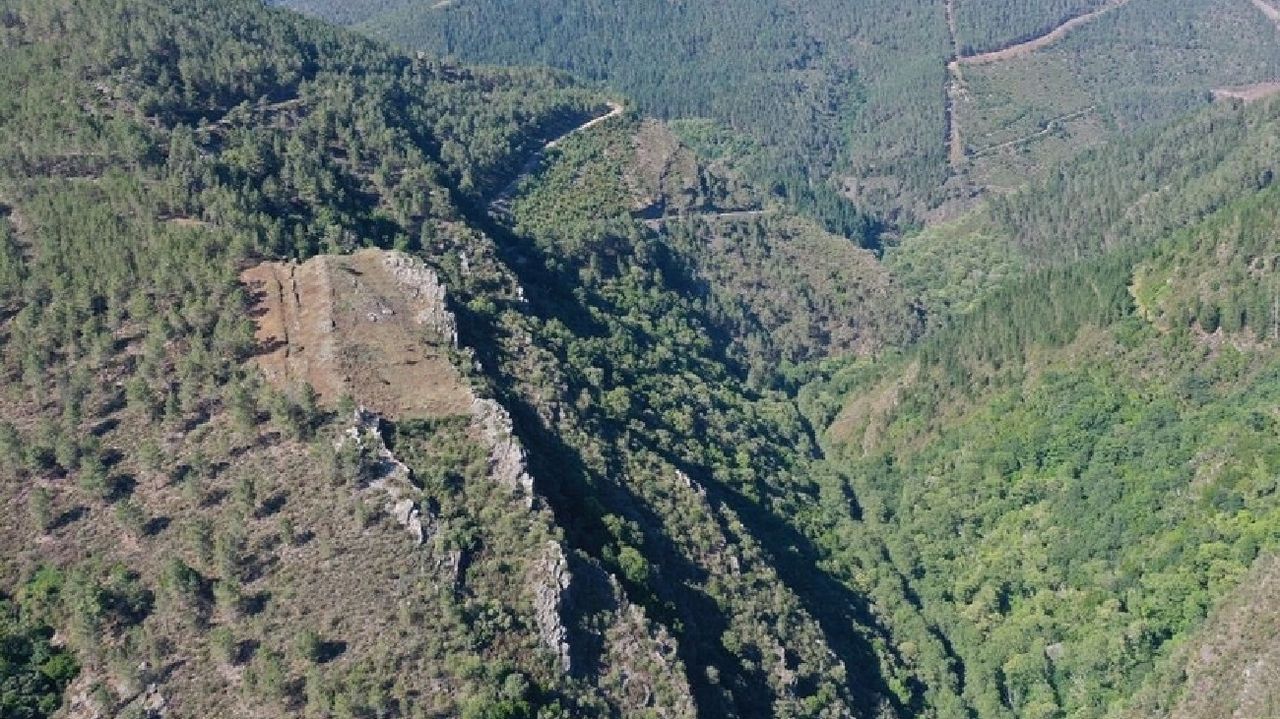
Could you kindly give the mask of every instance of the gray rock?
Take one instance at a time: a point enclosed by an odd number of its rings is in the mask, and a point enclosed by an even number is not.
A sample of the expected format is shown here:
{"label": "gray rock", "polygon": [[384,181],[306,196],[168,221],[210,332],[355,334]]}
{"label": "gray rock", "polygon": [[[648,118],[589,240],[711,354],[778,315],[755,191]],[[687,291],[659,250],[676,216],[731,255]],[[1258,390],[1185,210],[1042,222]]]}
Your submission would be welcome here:
{"label": "gray rock", "polygon": [[561,547],[557,542],[549,541],[543,556],[535,565],[536,581],[534,588],[535,615],[542,643],[558,656],[563,670],[567,673],[572,672],[572,665],[568,630],[563,621],[563,616],[572,580],[567,559]]}

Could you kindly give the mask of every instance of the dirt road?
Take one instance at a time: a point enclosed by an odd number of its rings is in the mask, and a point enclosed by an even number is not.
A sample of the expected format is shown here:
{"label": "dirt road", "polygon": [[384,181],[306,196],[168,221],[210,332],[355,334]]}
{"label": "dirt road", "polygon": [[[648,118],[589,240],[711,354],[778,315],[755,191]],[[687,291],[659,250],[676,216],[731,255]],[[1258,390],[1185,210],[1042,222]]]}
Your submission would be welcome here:
{"label": "dirt road", "polygon": [[671,222],[696,219],[703,220],[731,220],[752,218],[772,214],[774,210],[742,210],[708,213],[691,213],[654,218],[642,221],[646,226],[652,229],[658,229]]}
{"label": "dirt road", "polygon": [[[957,57],[957,62],[963,65],[980,65],[1004,61],[1027,55],[1056,43],[1074,30],[1095,20],[1107,12],[1125,5],[1132,0],[1113,0],[1107,4],[1091,12],[1069,19],[1049,32],[1026,41],[997,50],[977,54]],[[1263,0],[1253,0],[1256,4]]]}
{"label": "dirt road", "polygon": [[1254,5],[1275,24],[1280,28],[1280,10],[1268,0],[1251,0]]}
{"label": "dirt road", "polygon": [[1237,99],[1248,103],[1263,99],[1271,96],[1280,93],[1280,82],[1265,82],[1249,85],[1218,88],[1212,91],[1215,99]]}
{"label": "dirt road", "polygon": [[1091,106],[1054,118],[1046,122],[1041,130],[1015,139],[999,143],[973,152],[972,156],[976,158],[997,152],[1001,150],[1027,143],[1048,135],[1055,129],[1063,124],[1083,117],[1095,110],[1097,106]]}
{"label": "dirt road", "polygon": [[512,179],[490,202],[490,210],[499,214],[507,214],[510,208],[510,204],[521,182],[535,171],[541,162],[547,150],[555,148],[569,137],[592,128],[622,114],[626,108],[619,103],[608,101],[609,111],[562,133],[544,144],[542,148],[529,157],[519,171]]}

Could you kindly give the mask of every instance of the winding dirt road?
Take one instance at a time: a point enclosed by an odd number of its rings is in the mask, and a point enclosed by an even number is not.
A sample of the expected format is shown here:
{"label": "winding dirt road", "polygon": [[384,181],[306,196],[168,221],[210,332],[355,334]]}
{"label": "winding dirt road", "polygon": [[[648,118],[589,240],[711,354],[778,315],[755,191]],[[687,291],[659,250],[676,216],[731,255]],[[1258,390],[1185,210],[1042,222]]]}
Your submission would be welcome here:
{"label": "winding dirt road", "polygon": [[1270,19],[1280,30],[1280,10],[1268,0],[1251,0],[1255,7]]}
{"label": "winding dirt road", "polygon": [[1044,125],[1039,131],[1030,134],[974,151],[972,157],[979,157],[997,152],[1001,150],[1024,144],[1048,135],[1061,125],[1076,119],[1082,118],[1096,109],[1096,105],[1059,116],[1048,121]]}
{"label": "winding dirt road", "polygon": [[521,182],[535,171],[543,159],[547,151],[556,147],[568,138],[578,133],[588,130],[625,112],[625,107],[621,104],[608,100],[609,111],[566,131],[546,142],[541,149],[533,153],[526,161],[519,172],[511,180],[490,202],[490,211],[499,214],[509,214],[510,204]]}
{"label": "winding dirt road", "polygon": [[774,210],[764,209],[758,210],[739,210],[719,212],[679,214],[643,220],[643,224],[652,229],[659,229],[672,222],[696,219],[708,221],[715,220],[732,220],[752,218],[773,214]]}
{"label": "winding dirt road", "polygon": [[1231,99],[1240,100],[1246,103],[1254,102],[1280,93],[1280,82],[1264,82],[1250,85],[1220,88],[1214,89],[1212,93],[1216,100]]}
{"label": "winding dirt road", "polygon": [[[996,50],[964,56],[958,56],[956,61],[963,65],[981,65],[1004,61],[1028,55],[1053,44],[1061,40],[1074,30],[1095,20],[1106,13],[1128,4],[1132,0],[1111,0],[1111,2],[1087,13],[1071,18],[1044,34],[1023,42]],[[1258,3],[1263,0],[1253,0]]]}

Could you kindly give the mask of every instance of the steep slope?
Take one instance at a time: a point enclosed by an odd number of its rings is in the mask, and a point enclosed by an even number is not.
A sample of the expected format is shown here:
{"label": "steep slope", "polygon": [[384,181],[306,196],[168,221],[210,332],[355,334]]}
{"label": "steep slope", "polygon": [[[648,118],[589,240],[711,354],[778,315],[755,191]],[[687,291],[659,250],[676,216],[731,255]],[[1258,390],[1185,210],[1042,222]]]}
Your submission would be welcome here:
{"label": "steep slope", "polygon": [[[44,674],[55,693],[81,665],[66,702],[68,714],[487,716],[888,716],[922,702],[923,691],[859,594],[823,571],[811,542],[787,517],[815,489],[805,474],[814,446],[789,397],[766,388],[789,382],[776,361],[871,352],[914,335],[920,318],[866,250],[772,207],[760,192],[705,164],[661,127],[620,115],[550,143],[610,110],[608,101],[554,73],[471,69],[407,57],[252,2],[30,0],[2,13],[6,77],[1,134],[0,327],[5,392],[0,407],[0,501],[14,520],[1,529],[3,587],[33,648],[48,626],[73,657]],[[805,267],[769,268],[756,292],[743,292],[741,272],[775,251],[798,262],[831,254],[839,272],[824,285]],[[813,332],[792,307],[769,308],[783,292],[829,314]],[[753,227],[744,255],[721,227]],[[521,174],[509,212],[493,203]],[[601,202],[612,178],[628,189]],[[849,329],[836,313],[865,317]]]}
{"label": "steep slope", "polygon": [[1213,611],[1198,635],[1176,652],[1166,679],[1141,695],[1132,716],[1169,717],[1173,719],[1210,719],[1274,715],[1280,705],[1276,683],[1277,644],[1280,628],[1276,626],[1277,611],[1275,603],[1280,575],[1274,555],[1263,555],[1241,581],[1238,589]]}
{"label": "steep slope", "polygon": [[[1274,243],[1280,200],[1274,181],[1277,104],[1226,105],[1080,158],[966,218],[887,248],[887,264],[843,235],[877,235],[867,217],[833,206],[826,227],[797,214],[792,189],[760,191],[733,154],[746,144],[705,124],[644,121],[556,73],[465,68],[397,53],[249,1],[27,0],[0,13],[7,73],[0,81],[0,504],[14,520],[0,528],[5,654],[24,711],[45,717],[63,695],[65,715],[495,717],[909,717],[1116,716],[1182,701],[1180,672],[1213,677],[1219,665],[1188,665],[1180,647],[1221,646],[1227,673],[1254,645],[1205,620],[1214,606],[1229,624],[1250,566],[1264,578],[1278,534]],[[1263,701],[1250,685],[1222,684],[1223,694]],[[937,318],[926,335],[918,295]]]}
{"label": "steep slope", "polygon": [[1267,17],[1247,0],[1133,0],[976,1],[887,3],[876,0],[798,5],[767,0],[604,6],[590,3],[400,0],[363,0],[353,3],[318,0],[283,0],[284,4],[345,23],[413,49],[477,61],[549,65],[605,82],[635,98],[643,111],[665,117],[707,117],[734,131],[750,135],[765,148],[753,170],[762,187],[778,182],[797,189],[808,176],[890,221],[951,218],[987,191],[1005,192],[1105,139],[1175,119],[1212,101],[1212,90],[1274,82],[1280,77],[1280,41]]}
{"label": "steep slope", "polygon": [[1086,260],[1114,250],[1151,245],[1243,197],[1270,186],[1280,168],[1275,151],[1280,105],[1266,100],[1251,106],[1225,105],[1210,108],[1165,127],[1146,130],[1086,152],[1073,160],[1056,164],[1044,177],[1013,193],[994,198],[964,216],[909,235],[885,249],[885,264],[910,293],[920,298],[934,325],[972,309],[984,296],[1024,272]]}
{"label": "steep slope", "polygon": [[[1276,190],[1238,188],[1234,200],[1201,221],[1156,240],[1031,274],[989,295],[902,360],[851,366],[827,386],[841,398],[825,440],[837,467],[829,494],[855,496],[864,521],[851,521],[829,507],[845,543],[829,546],[843,565],[880,575],[886,597],[904,583],[910,603],[889,625],[898,641],[942,639],[962,677],[961,698],[978,716],[1118,716],[1142,686],[1165,675],[1170,655],[1181,645],[1236,641],[1200,629],[1210,608],[1231,598],[1260,552],[1274,551],[1279,508],[1273,493],[1277,356],[1272,343],[1274,282],[1270,272],[1280,201]],[[1167,677],[1158,697],[1180,683]],[[1251,646],[1266,652],[1264,634]]]}

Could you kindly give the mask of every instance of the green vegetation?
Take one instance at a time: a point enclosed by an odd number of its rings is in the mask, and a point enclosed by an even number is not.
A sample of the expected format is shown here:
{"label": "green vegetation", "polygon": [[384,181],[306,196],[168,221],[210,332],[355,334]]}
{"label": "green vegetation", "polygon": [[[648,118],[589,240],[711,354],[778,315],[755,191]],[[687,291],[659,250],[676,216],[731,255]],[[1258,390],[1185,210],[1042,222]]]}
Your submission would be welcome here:
{"label": "green vegetation", "polygon": [[[1169,187],[1161,155],[1142,148],[1173,147],[1170,139],[1224,118],[1222,112],[1066,168],[1047,194],[1029,192],[996,209],[1040,263],[1057,263],[991,291],[901,359],[851,365],[805,393],[815,421],[831,424],[826,440],[834,467],[824,494],[855,498],[863,521],[849,521],[839,504],[825,506],[832,560],[852,577],[863,577],[890,615],[893,636],[916,645],[928,683],[952,687],[977,716],[1115,716],[1146,682],[1169,677],[1175,649],[1193,637],[1211,608],[1227,599],[1257,558],[1280,543],[1280,507],[1274,503],[1277,367],[1271,344],[1277,292],[1270,270],[1279,193],[1259,182],[1253,157],[1218,154],[1214,140],[1183,143],[1176,170],[1196,179]],[[1170,197],[1151,198],[1139,188],[1115,182],[1109,194],[1088,194],[1073,182],[1127,161],[1128,178],[1160,177]],[[1265,140],[1275,107],[1235,116],[1221,128],[1245,145]],[[1116,237],[1110,250],[1093,240],[1059,255],[1034,244],[1040,227],[1046,240],[1065,236],[1075,220],[1082,238]],[[1070,192],[1081,201],[1053,225],[1040,225],[1032,208]],[[1171,226],[1197,214],[1203,218],[1180,230]],[[1183,213],[1174,221],[1160,210],[1176,207]]]}
{"label": "green vegetation", "polygon": [[15,719],[41,719],[52,715],[61,704],[63,690],[78,672],[78,667],[71,653],[53,646],[50,641],[53,631],[47,626],[40,625],[7,598],[0,598],[0,714]]}
{"label": "green vegetation", "polygon": [[[0,499],[12,521],[0,525],[0,587],[0,686],[5,716],[49,716],[69,682],[100,714],[145,714],[161,696],[175,715],[220,716],[233,708],[319,717],[765,717],[1110,718],[1169,704],[1196,633],[1280,541],[1277,336],[1280,191],[1274,184],[1280,104],[1218,107],[1082,155],[957,220],[900,237],[819,182],[863,166],[850,192],[889,211],[942,198],[941,113],[908,111],[911,102],[940,95],[949,43],[936,3],[867,3],[864,14],[750,4],[625,6],[604,50],[570,51],[598,15],[525,3],[505,28],[487,1],[439,7],[426,27],[418,3],[389,1],[369,24],[435,37],[460,54],[509,53],[531,31],[547,41],[531,49],[593,78],[634,85],[642,109],[711,117],[667,125],[629,113],[563,137],[608,106],[601,94],[552,71],[477,69],[408,56],[252,1],[24,0],[0,12],[0,306]],[[428,347],[458,372],[459,406],[437,415],[350,423],[369,387],[330,388],[258,369],[258,290],[241,282],[245,268],[366,248],[396,248],[440,275],[459,340]],[[298,303],[308,313],[339,296],[364,323],[425,321],[343,292],[373,279],[344,265]],[[1013,38],[1080,6],[1054,5],[988,31]],[[1153,3],[1134,0],[1115,23],[1151,17]],[[352,354],[396,350],[350,342]]]}

